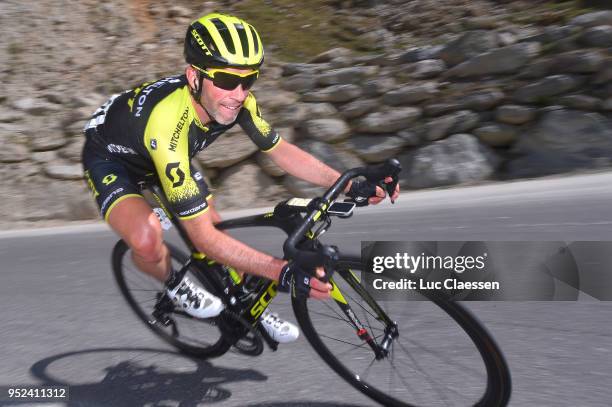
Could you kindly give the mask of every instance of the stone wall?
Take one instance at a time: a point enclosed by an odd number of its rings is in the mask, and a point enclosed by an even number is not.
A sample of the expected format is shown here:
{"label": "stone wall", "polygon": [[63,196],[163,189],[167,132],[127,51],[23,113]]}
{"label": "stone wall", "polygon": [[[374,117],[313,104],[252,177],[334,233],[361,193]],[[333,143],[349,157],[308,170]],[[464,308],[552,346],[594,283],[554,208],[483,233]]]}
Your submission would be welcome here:
{"label": "stone wall", "polygon": [[[344,49],[329,50],[306,63],[282,63],[269,56],[261,79],[254,90],[265,116],[286,137],[340,170],[397,156],[403,162],[402,186],[409,189],[542,175],[581,169],[610,167],[612,143],[612,10],[579,15],[565,25],[512,27],[472,15],[468,28],[419,47],[400,46],[391,30],[395,28],[410,31],[409,20],[395,21],[382,36],[388,39],[377,52],[357,53]],[[0,195],[0,223],[49,219],[95,219],[98,213],[83,182],[80,157],[83,140],[80,133],[86,119],[109,95],[139,81],[177,72],[181,57],[176,51],[186,22],[195,11],[178,6],[150,12],[169,25],[150,20],[147,24],[163,27],[161,39],[109,17],[122,15],[120,4],[84,1],[65,14],[55,9],[45,9],[45,2],[37,3],[36,15],[45,15],[45,20],[27,24],[18,1],[3,2],[3,13],[18,28],[2,38],[1,58],[6,62],[0,72],[6,91],[0,97]],[[266,205],[291,195],[313,195],[317,190],[285,174],[237,130],[229,132],[197,157],[222,208]],[[35,31],[24,27],[47,27],[48,52],[25,53]],[[65,40],[64,30],[86,29],[92,18],[115,23],[98,27],[96,34]],[[155,66],[143,73],[134,66]],[[210,1],[197,14],[212,10]]]}

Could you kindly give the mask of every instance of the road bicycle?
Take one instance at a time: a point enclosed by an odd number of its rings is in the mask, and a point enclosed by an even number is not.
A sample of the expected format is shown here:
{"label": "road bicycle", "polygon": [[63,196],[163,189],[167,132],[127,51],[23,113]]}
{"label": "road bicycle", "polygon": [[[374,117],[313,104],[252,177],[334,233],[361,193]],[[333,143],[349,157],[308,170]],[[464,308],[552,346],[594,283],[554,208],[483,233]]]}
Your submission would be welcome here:
{"label": "road bicycle", "polygon": [[[366,177],[393,192],[401,168],[397,160],[391,159],[383,164],[356,168],[346,171],[321,197],[310,200],[293,199],[279,203],[272,212],[223,221],[215,226],[221,230],[252,227],[277,227],[288,235],[283,247],[285,259],[298,263],[303,270],[313,270],[315,266],[324,266],[326,278],[333,286],[331,300],[315,300],[298,295],[294,289],[290,298],[296,319],[305,337],[325,363],[351,385],[374,400],[386,406],[445,405],[505,406],[509,402],[511,390],[510,373],[502,352],[489,333],[470,311],[461,304],[428,294],[422,301],[376,301],[365,288],[361,278],[367,273],[359,256],[344,255],[337,247],[323,244],[320,238],[331,226],[333,218],[350,218],[354,205],[335,201],[352,178]],[[243,278],[234,270],[210,260],[196,249],[168,204],[160,187],[154,182],[147,181],[141,185],[163,210],[161,221],[172,223],[188,248],[189,254],[168,243],[174,268],[181,276],[186,273],[224,301],[226,309],[216,318],[195,319],[174,305],[165,294],[163,284],[139,271],[132,262],[127,245],[122,241],[117,242],[112,255],[113,271],[121,292],[137,315],[154,333],[186,354],[201,358],[219,357],[231,349],[253,357],[262,353],[265,345],[275,351],[278,345],[259,324],[259,317],[277,295],[277,282],[247,275]],[[394,181],[385,185],[382,180],[391,175]]]}

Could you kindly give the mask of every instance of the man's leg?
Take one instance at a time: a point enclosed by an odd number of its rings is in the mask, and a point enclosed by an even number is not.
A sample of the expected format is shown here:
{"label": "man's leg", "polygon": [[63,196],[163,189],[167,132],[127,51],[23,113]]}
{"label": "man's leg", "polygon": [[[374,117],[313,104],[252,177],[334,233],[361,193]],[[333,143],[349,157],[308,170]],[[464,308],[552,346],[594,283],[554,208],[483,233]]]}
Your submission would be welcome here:
{"label": "man's leg", "polygon": [[156,215],[146,201],[141,197],[128,197],[117,203],[108,215],[107,221],[111,227],[127,244],[131,248],[133,261],[139,269],[162,282],[167,280],[170,269],[170,261],[169,250],[163,242],[162,228]]}

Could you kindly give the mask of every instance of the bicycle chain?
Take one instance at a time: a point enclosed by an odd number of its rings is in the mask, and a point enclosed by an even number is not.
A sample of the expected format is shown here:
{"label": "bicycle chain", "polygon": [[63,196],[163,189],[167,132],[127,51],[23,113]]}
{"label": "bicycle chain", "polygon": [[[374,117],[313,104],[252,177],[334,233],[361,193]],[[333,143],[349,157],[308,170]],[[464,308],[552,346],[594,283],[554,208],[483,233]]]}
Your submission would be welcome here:
{"label": "bicycle chain", "polygon": [[[230,340],[236,350],[243,354],[253,356],[260,355],[263,351],[263,339],[260,333],[256,330],[255,326],[251,325],[238,314],[225,308],[218,317],[219,324],[218,325],[223,335]],[[240,333],[237,333],[235,327],[231,327],[223,318],[228,318],[240,324]]]}

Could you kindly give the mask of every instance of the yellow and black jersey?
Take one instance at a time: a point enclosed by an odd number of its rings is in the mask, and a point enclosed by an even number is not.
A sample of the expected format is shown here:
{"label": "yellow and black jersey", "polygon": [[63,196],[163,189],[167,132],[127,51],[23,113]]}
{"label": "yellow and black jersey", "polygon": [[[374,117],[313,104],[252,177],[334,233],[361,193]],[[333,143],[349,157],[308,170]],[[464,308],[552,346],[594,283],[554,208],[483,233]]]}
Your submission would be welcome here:
{"label": "yellow and black jersey", "polygon": [[[96,111],[86,127],[87,140],[84,152],[84,167],[88,173],[93,172],[88,164],[96,159],[111,160],[120,163],[132,178],[138,179],[152,173],[156,173],[171,205],[182,219],[193,217],[203,212],[207,208],[206,197],[199,181],[199,174],[194,178],[189,161],[200,151],[212,144],[218,137],[236,124],[240,125],[245,132],[262,151],[271,151],[281,140],[276,131],[262,118],[254,95],[249,93],[235,122],[229,125],[223,125],[213,122],[205,125],[200,122],[192,103],[185,75],[181,75],[143,84],[136,88],[114,96],[104,105]],[[110,205],[102,209],[103,215]]]}

